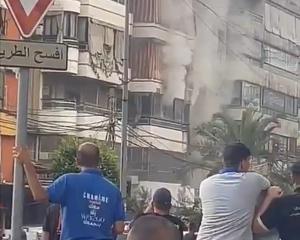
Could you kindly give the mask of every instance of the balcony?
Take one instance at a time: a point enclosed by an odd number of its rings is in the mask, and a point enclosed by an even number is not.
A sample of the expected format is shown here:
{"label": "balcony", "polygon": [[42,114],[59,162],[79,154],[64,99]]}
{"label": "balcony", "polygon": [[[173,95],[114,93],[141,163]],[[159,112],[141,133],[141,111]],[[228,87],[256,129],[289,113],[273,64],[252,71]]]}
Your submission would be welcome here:
{"label": "balcony", "polygon": [[119,3],[120,1],[121,0],[116,1],[108,0],[81,0],[81,7],[80,16],[85,17],[93,18],[94,19],[112,25],[121,29],[125,28],[124,27],[125,15],[125,9],[124,5]]}
{"label": "balcony", "polygon": [[55,0],[53,5],[51,6],[50,11],[57,11],[55,12],[62,11],[66,11],[71,12],[80,13],[80,0]]}
{"label": "balcony", "polygon": [[33,113],[29,123],[29,131],[33,133],[40,134],[72,135],[80,137],[88,137],[93,136],[100,140],[104,140],[106,136],[106,131],[109,120],[109,116],[116,113],[110,111],[102,107],[88,103],[75,103],[77,102],[64,99],[42,99],[42,109],[37,112]]}

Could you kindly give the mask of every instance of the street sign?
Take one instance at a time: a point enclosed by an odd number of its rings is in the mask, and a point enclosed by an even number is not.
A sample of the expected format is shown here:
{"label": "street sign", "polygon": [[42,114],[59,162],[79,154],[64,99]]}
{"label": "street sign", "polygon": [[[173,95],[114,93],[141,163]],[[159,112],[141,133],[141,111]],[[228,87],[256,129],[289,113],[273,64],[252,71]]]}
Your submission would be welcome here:
{"label": "street sign", "polygon": [[44,69],[57,70],[67,70],[68,53],[68,49],[67,45],[63,44],[52,43],[32,42],[24,41],[4,40],[0,40],[0,66],[11,67],[20,67]]}
{"label": "street sign", "polygon": [[30,38],[36,28],[42,19],[53,2],[55,0],[5,0],[7,6],[16,23],[21,34],[24,38]]}

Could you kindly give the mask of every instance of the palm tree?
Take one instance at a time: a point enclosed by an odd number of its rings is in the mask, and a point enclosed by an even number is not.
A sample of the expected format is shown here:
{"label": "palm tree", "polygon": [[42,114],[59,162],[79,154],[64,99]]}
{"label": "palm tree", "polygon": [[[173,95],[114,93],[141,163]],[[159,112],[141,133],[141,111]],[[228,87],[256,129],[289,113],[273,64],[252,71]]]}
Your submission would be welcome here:
{"label": "palm tree", "polygon": [[250,108],[248,108],[242,112],[242,117],[240,122],[235,120],[225,112],[215,114],[211,122],[201,124],[196,130],[196,134],[200,137],[200,152],[207,158],[220,158],[223,149],[225,145],[236,142],[242,142],[249,148],[256,159],[266,158],[269,155],[265,148],[266,144],[270,141],[270,137],[273,130],[279,126],[278,118],[268,117]]}
{"label": "palm tree", "polygon": [[221,157],[224,147],[228,144],[238,142],[244,143],[251,151],[252,155],[254,156],[258,163],[263,159],[264,159],[268,166],[268,170],[267,175],[274,184],[281,186],[284,190],[289,190],[289,181],[286,172],[276,170],[276,166],[278,163],[276,157],[266,150],[266,145],[269,141],[273,130],[280,126],[278,119],[274,117],[268,117],[260,113],[253,109],[249,108],[242,112],[242,116],[241,121],[236,121],[226,113],[218,113],[214,115],[211,122],[203,123],[196,129],[196,133],[200,138],[200,151],[207,166],[212,166],[211,161],[215,159],[215,165],[221,167]]}

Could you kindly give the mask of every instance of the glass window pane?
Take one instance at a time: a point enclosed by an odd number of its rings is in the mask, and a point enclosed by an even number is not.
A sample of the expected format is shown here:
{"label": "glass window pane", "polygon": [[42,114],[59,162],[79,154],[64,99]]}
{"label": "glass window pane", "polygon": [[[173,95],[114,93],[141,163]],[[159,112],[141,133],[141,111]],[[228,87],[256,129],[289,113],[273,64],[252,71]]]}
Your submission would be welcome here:
{"label": "glass window pane", "polygon": [[261,90],[259,86],[244,82],[243,85],[243,106],[248,107],[252,107],[257,108],[260,106],[260,102]]}
{"label": "glass window pane", "polygon": [[87,37],[88,39],[88,18],[84,17],[79,17],[78,20],[78,40],[81,42],[86,42],[88,41]]}
{"label": "glass window pane", "polygon": [[265,89],[264,92],[263,101],[263,105],[266,107],[268,107],[276,111],[279,111],[284,112],[284,108],[285,102],[284,95],[280,93],[276,92],[273,91],[269,89]]}
{"label": "glass window pane", "polygon": [[231,103],[232,105],[236,105],[240,106],[241,104],[241,94],[242,86],[242,82],[238,81],[237,81],[234,83],[232,96],[233,96]]}
{"label": "glass window pane", "polygon": [[48,36],[51,35],[51,17],[47,16],[46,15],[44,22],[44,34]]}
{"label": "glass window pane", "polygon": [[57,16],[52,16],[51,23],[51,35],[57,35],[58,31],[58,25]]}

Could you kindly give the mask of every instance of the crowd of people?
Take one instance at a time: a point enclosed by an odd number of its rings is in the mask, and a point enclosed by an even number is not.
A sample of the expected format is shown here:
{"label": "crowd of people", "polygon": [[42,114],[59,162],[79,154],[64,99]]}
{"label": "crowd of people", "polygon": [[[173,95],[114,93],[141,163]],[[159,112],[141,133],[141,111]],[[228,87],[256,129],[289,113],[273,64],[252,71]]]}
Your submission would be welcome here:
{"label": "crowd of people", "polygon": [[[202,214],[201,224],[199,228],[195,223],[191,222],[188,227],[188,233],[184,234],[187,227],[178,217],[171,215],[170,211],[172,207],[172,197],[170,191],[164,188],[158,189],[154,194],[151,203],[144,213],[138,216],[130,223],[130,230],[127,236],[128,240],[242,240],[264,239],[300,240],[300,163],[295,163],[291,169],[292,176],[295,192],[288,195],[283,192],[280,187],[272,186],[269,180],[257,173],[250,171],[251,161],[251,152],[243,143],[236,143],[225,147],[224,154],[224,168],[205,179],[200,186],[200,195]],[[67,174],[62,176],[46,189],[43,188],[39,181],[29,153],[26,149],[15,148],[14,156],[24,167],[29,186],[36,201],[47,202],[51,203],[47,213],[43,230],[43,240],[113,240],[124,233],[125,212],[121,194],[117,187],[108,181],[97,168],[100,154],[98,148],[95,144],[87,142],[81,145],[77,152],[77,164],[82,169],[80,173]]]}

